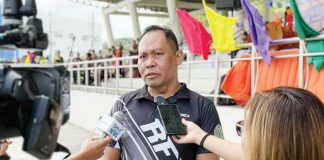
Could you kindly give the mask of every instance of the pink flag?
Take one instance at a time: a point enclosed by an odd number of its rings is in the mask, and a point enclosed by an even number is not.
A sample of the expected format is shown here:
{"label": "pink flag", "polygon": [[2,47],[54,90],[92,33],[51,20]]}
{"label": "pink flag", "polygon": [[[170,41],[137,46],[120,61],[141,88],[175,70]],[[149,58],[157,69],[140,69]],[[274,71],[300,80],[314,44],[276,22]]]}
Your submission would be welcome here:
{"label": "pink flag", "polygon": [[196,20],[187,12],[183,10],[177,9],[177,12],[184,36],[188,46],[190,52],[196,54],[202,54],[204,60],[208,60],[209,49],[210,49],[211,38],[209,34],[205,29],[201,23]]}

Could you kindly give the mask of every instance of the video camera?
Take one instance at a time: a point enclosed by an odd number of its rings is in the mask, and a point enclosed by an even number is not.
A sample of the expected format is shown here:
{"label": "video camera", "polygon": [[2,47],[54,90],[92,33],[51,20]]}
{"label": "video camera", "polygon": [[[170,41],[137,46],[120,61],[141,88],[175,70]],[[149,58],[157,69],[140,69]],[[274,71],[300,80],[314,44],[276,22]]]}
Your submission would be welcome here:
{"label": "video camera", "polygon": [[[25,5],[22,5],[22,0],[4,0],[3,15],[3,25],[0,26],[0,45],[11,44],[15,45],[19,48],[27,48],[46,49],[48,45],[48,38],[47,34],[43,32],[42,20],[36,18],[37,12],[35,0],[26,0]],[[29,17],[25,25],[23,25],[23,17],[25,16]]]}
{"label": "video camera", "polygon": [[[0,139],[4,139],[12,137],[23,136],[24,140],[23,145],[23,150],[40,159],[46,159],[50,158],[53,152],[60,146],[57,141],[61,125],[65,124],[69,118],[70,96],[70,83],[69,74],[64,66],[40,65],[0,64]],[[0,27],[0,45],[14,45],[20,48],[27,48],[46,49],[48,44],[48,39],[47,34],[43,32],[42,21],[36,17],[37,12],[35,0],[26,0],[24,5],[22,5],[22,0],[4,0],[4,6],[3,11],[4,23]],[[24,26],[22,21],[23,15],[28,17],[27,23]]]}
{"label": "video camera", "polygon": [[21,135],[24,137],[23,150],[41,159],[50,158],[56,147],[56,143],[61,125],[67,122],[69,118],[70,96],[70,79],[66,74],[65,67],[61,66],[50,66],[31,65],[28,67],[25,65],[0,65],[0,139],[4,139]]}

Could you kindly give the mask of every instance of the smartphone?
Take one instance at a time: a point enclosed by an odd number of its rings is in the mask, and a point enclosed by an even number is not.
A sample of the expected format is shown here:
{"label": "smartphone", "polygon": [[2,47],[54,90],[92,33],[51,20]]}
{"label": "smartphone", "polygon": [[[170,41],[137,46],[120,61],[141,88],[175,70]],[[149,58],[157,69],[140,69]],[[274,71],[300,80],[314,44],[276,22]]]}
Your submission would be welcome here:
{"label": "smartphone", "polygon": [[181,117],[177,107],[175,104],[171,104],[169,105],[158,105],[158,110],[162,120],[163,125],[167,133],[167,135],[183,135],[187,133],[186,128],[182,123],[181,121]]}

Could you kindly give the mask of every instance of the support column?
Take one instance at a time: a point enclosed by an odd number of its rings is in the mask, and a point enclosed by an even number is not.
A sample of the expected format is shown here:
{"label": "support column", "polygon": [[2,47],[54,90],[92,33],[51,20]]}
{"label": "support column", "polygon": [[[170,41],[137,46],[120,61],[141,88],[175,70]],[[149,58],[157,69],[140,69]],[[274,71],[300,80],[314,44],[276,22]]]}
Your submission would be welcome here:
{"label": "support column", "polygon": [[136,9],[135,2],[131,2],[133,3],[129,3],[129,13],[132,21],[132,25],[134,34],[134,38],[136,39],[140,37],[141,35],[140,28],[139,24],[137,11]]}
{"label": "support column", "polygon": [[107,46],[110,48],[113,44],[113,38],[114,40],[113,36],[112,29],[110,21],[109,14],[106,14],[103,9],[103,13],[102,11],[103,15],[104,23],[106,32],[107,42]]}
{"label": "support column", "polygon": [[171,28],[175,34],[175,37],[176,35],[178,41],[179,41],[183,40],[182,31],[180,27],[179,21],[178,18],[176,11],[176,1],[174,0],[167,0],[167,5],[168,13],[170,21],[170,24]]}

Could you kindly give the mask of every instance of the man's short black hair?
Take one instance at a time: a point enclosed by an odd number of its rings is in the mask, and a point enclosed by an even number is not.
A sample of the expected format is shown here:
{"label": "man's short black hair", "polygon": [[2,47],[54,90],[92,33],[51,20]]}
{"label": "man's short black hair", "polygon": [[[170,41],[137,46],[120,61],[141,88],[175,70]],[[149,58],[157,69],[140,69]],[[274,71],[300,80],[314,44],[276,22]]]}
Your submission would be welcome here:
{"label": "man's short black hair", "polygon": [[146,34],[149,32],[154,31],[161,31],[163,32],[165,36],[172,48],[176,50],[177,51],[179,50],[177,38],[176,37],[171,29],[165,26],[151,25],[144,29],[144,32],[140,38],[140,42],[141,40],[144,36]]}

